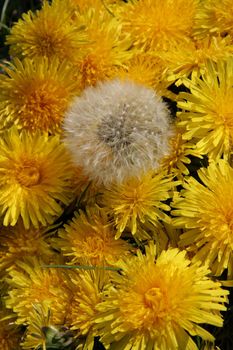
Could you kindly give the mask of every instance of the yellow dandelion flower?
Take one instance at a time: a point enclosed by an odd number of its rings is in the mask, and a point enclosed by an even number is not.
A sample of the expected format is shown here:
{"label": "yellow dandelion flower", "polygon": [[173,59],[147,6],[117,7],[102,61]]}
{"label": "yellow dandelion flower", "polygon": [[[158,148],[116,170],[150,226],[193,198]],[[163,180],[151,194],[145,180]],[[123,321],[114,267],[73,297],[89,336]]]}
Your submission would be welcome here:
{"label": "yellow dandelion flower", "polygon": [[58,60],[54,59],[49,63],[47,58],[33,60],[27,59],[21,62],[16,58],[13,63],[9,63],[9,67],[3,67],[7,75],[0,75],[0,116],[2,125],[8,121],[16,123],[19,127],[32,131],[40,130],[52,133],[59,133],[64,114],[73,96],[77,94],[77,84],[74,79],[73,69],[64,62],[60,64]]}
{"label": "yellow dandelion flower", "polygon": [[182,0],[139,0],[141,1],[131,0],[126,4],[122,5],[122,9],[117,10],[117,15],[122,21],[124,30],[130,34],[135,45],[147,49],[167,49],[185,41],[189,41],[192,35],[194,20],[199,0],[192,0],[188,1]]}
{"label": "yellow dandelion flower", "polygon": [[56,349],[73,349],[73,345],[74,341],[73,333],[66,326],[62,325],[54,325],[53,321],[53,317],[52,313],[50,309],[44,305],[40,304],[34,306],[30,313],[30,321],[26,331],[26,333],[21,344],[22,348],[26,350],[37,349],[45,350],[50,348],[50,346]]}
{"label": "yellow dandelion flower", "polygon": [[125,62],[123,66],[119,67],[116,71],[116,77],[121,79],[130,80],[143,85],[147,87],[152,88],[161,96],[164,96],[169,94],[167,87],[171,84],[165,79],[164,72],[167,67],[165,61],[159,57],[149,52],[143,53],[136,53],[131,59]]}
{"label": "yellow dandelion flower", "polygon": [[69,224],[64,226],[64,229],[60,230],[59,234],[60,240],[56,239],[55,243],[60,247],[64,255],[70,257],[70,264],[85,264],[87,263],[91,265],[112,265],[116,263],[118,259],[129,254],[131,246],[123,240],[115,240],[115,234],[113,225],[109,221],[108,217],[104,210],[102,210],[97,207],[87,207],[84,212],[80,211],[75,213],[75,216]]}
{"label": "yellow dandelion flower", "polygon": [[195,23],[194,32],[197,37],[203,37],[209,35],[217,35],[225,36],[229,33],[233,38],[233,4],[231,0],[206,0],[202,1],[197,13]]}
{"label": "yellow dandelion flower", "polygon": [[0,349],[3,350],[20,350],[20,339],[22,335],[18,326],[14,324],[15,318],[15,316],[9,313],[9,311],[3,309],[1,310],[0,311]]}
{"label": "yellow dandelion flower", "polygon": [[91,8],[94,8],[95,10],[104,11],[108,10],[111,11],[111,7],[116,4],[120,2],[122,0],[67,0],[67,4],[74,10],[78,11],[79,13],[83,13],[87,11]]}
{"label": "yellow dandelion flower", "polygon": [[107,289],[109,280],[108,274],[103,271],[85,271],[78,274],[72,275],[73,289],[74,298],[73,299],[70,306],[70,311],[68,319],[71,325],[71,330],[77,331],[79,336],[86,336],[85,349],[89,350],[93,350],[94,336],[98,334],[96,334],[94,328],[96,312],[96,305],[100,303],[103,299],[103,296]]}
{"label": "yellow dandelion flower", "polygon": [[216,37],[208,37],[200,40],[192,41],[185,45],[180,45],[175,48],[175,50],[169,50],[160,54],[161,58],[166,62],[167,71],[166,73],[168,76],[167,81],[173,82],[178,79],[184,77],[189,77],[191,73],[199,76],[204,73],[207,61],[210,60],[216,62],[219,60],[224,60],[231,56],[232,56],[233,48],[230,37],[229,36],[224,38]]}
{"label": "yellow dandelion flower", "polygon": [[171,176],[167,176],[162,172],[155,174],[149,172],[139,178],[134,177],[120,184],[115,184],[107,188],[103,194],[103,202],[107,209],[110,215],[113,215],[117,230],[116,238],[119,238],[125,229],[128,228],[133,235],[138,235],[140,226],[147,221],[156,226],[159,220],[165,221],[169,221],[169,217],[162,210],[169,211],[170,207],[164,203],[171,196],[170,192],[177,183],[173,181]]}
{"label": "yellow dandelion flower", "polygon": [[180,246],[186,246],[190,251],[195,252],[194,261],[199,260],[208,264],[215,275],[220,275],[228,267],[228,275],[233,278],[233,185],[233,169],[225,160],[220,160],[218,164],[212,163],[207,169],[203,168],[197,172],[203,184],[199,183],[196,179],[190,177],[184,185],[184,189],[181,196],[177,198],[174,204],[173,214],[178,217],[174,219],[174,226],[185,228],[185,233],[181,235]]}
{"label": "yellow dandelion flower", "polygon": [[45,328],[52,326],[51,314],[50,311],[45,305],[41,304],[36,304],[38,305],[34,305],[32,309],[29,313],[30,317],[30,322],[26,332],[26,334],[22,344],[22,348],[25,349],[36,349],[42,347],[43,350],[46,349],[46,335],[44,331]]}
{"label": "yellow dandelion flower", "polygon": [[30,324],[30,313],[34,306],[38,304],[50,309],[53,316],[53,320],[55,324],[64,324],[67,316],[67,309],[72,297],[72,293],[70,288],[68,279],[62,271],[57,269],[43,267],[44,263],[42,260],[34,258],[29,258],[23,262],[21,261],[16,262],[17,268],[9,270],[9,277],[8,281],[10,288],[9,294],[6,298],[6,304],[7,308],[11,308],[17,315],[16,324]]}
{"label": "yellow dandelion flower", "polygon": [[191,163],[190,156],[201,157],[198,152],[194,150],[195,145],[190,142],[185,141],[182,137],[183,133],[181,129],[177,128],[175,135],[170,139],[170,152],[168,155],[161,159],[161,167],[165,172],[174,174],[176,176],[180,179],[183,179],[183,176],[189,174],[189,170],[187,166]]}
{"label": "yellow dandelion flower", "polygon": [[11,128],[4,136],[1,140],[0,147],[0,212],[3,216],[3,225],[10,225],[14,226],[21,216],[25,228],[28,229],[31,225],[38,228],[40,224],[44,226],[55,221],[53,220],[63,212],[62,204],[68,204],[71,199],[71,193],[69,183],[69,179],[72,173],[72,168],[69,156],[64,146],[60,141],[58,136],[49,136],[38,133],[32,135],[23,130],[20,135],[16,128]]}
{"label": "yellow dandelion flower", "polygon": [[118,265],[122,268],[122,274],[115,277],[116,281],[116,286],[110,289],[104,301],[96,306],[99,313],[96,318],[97,325],[101,340],[107,348],[115,349],[150,350],[155,348],[159,350],[176,349],[188,349],[197,350],[198,348],[191,337],[196,335],[206,340],[213,341],[214,337],[199,324],[211,324],[219,327],[223,326],[223,320],[218,310],[227,310],[223,303],[227,301],[228,291],[222,289],[220,283],[212,281],[208,277],[209,271],[206,266],[195,265],[185,256],[185,252],[174,248],[162,252],[155,262],[155,248],[151,244],[146,250],[146,256],[139,252],[137,256]]}
{"label": "yellow dandelion flower", "polygon": [[85,34],[87,38],[87,43],[82,46],[82,48],[76,56],[75,67],[77,67],[77,78],[79,82],[81,91],[88,86],[96,85],[97,82],[112,78],[114,74],[115,68],[121,66],[125,60],[129,59],[133,55],[133,50],[128,50],[132,45],[132,43],[126,35],[126,37],[122,35],[122,27],[120,22],[106,11],[100,12],[91,9],[82,15],[82,20],[85,25]]}
{"label": "yellow dandelion flower", "polygon": [[55,57],[61,61],[65,59],[72,62],[74,58],[80,49],[80,46],[85,40],[81,22],[77,27],[72,19],[72,13],[69,9],[65,1],[61,0],[53,1],[51,6],[48,1],[44,1],[42,9],[35,12],[30,11],[26,14],[12,27],[10,35],[8,35],[6,43],[10,46],[10,53],[12,56],[36,58],[39,57],[47,57],[49,60]]}
{"label": "yellow dandelion flower", "polygon": [[227,158],[232,147],[233,135],[233,115],[232,111],[233,105],[233,58],[230,58],[225,61],[220,61],[216,64],[210,61],[206,65],[205,73],[199,78],[184,79],[183,83],[190,89],[190,93],[180,93],[179,97],[178,106],[184,110],[178,114],[182,122],[178,124],[186,129],[184,133],[183,138],[187,140],[192,139],[193,143],[196,143],[196,149],[202,154],[207,154],[213,160],[220,158],[224,154]]}
{"label": "yellow dandelion flower", "polygon": [[15,267],[15,262],[18,260],[22,260],[28,256],[35,256],[42,257],[45,261],[51,259],[53,255],[52,251],[45,239],[45,237],[42,230],[31,228],[27,230],[24,227],[21,222],[14,227],[1,228],[0,243],[1,250],[0,251],[0,273],[5,274],[7,268],[11,267]]}

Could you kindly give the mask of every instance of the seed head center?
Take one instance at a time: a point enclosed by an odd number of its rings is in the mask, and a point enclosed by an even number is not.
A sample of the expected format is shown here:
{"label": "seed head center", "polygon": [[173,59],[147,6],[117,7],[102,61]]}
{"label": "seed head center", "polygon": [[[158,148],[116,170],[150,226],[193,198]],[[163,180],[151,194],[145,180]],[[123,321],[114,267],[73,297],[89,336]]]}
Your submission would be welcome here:
{"label": "seed head center", "polygon": [[98,135],[101,141],[105,143],[113,149],[117,150],[127,148],[132,142],[132,134],[134,130],[133,123],[129,120],[130,118],[122,115],[117,118],[112,118],[114,117],[110,116],[104,119],[99,126],[99,130]]}

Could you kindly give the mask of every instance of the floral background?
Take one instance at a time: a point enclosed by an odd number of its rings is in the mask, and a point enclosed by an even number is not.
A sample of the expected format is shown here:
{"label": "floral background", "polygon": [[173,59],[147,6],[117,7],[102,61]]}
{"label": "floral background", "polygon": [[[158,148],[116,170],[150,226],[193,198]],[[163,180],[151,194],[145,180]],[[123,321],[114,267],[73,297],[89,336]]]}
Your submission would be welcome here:
{"label": "floral background", "polygon": [[[112,268],[126,269],[128,278],[133,280],[142,269],[148,275],[151,273],[148,267],[152,265],[155,254],[153,244],[145,248],[145,243],[151,239],[151,233],[160,221],[164,226],[158,226],[155,239],[159,256],[157,263],[164,267],[164,276],[161,276],[161,280],[167,276],[170,284],[170,269],[176,259],[185,272],[187,262],[181,252],[179,255],[176,250],[166,257],[161,253],[167,244],[171,247],[177,247],[178,231],[195,227],[196,219],[192,217],[193,205],[197,207],[203,198],[207,200],[204,202],[207,226],[210,223],[212,228],[220,223],[213,217],[208,217],[213,207],[208,207],[208,199],[212,198],[210,192],[206,191],[203,184],[214,192],[218,188],[219,178],[228,179],[233,176],[224,159],[220,159],[218,167],[211,165],[208,167],[209,161],[229,156],[229,146],[225,140],[227,136],[217,132],[210,137],[204,134],[208,127],[209,119],[199,134],[199,125],[206,102],[208,111],[208,88],[212,83],[216,86],[226,79],[224,72],[232,73],[233,66],[231,60],[224,66],[221,60],[232,58],[233,14],[229,26],[222,31],[220,37],[216,35],[210,45],[210,52],[207,55],[213,56],[213,61],[209,61],[202,66],[193,64],[192,55],[195,50],[198,51],[197,61],[207,47],[209,49],[209,41],[202,38],[194,50],[192,42],[187,49],[178,45],[177,51],[171,52],[160,47],[161,57],[154,57],[149,50],[134,61],[140,49],[136,39],[134,45],[130,45],[128,36],[121,42],[121,33],[118,33],[116,23],[112,21],[108,28],[108,35],[114,40],[112,46],[114,69],[112,67],[102,68],[101,63],[93,75],[91,69],[78,62],[79,68],[83,75],[78,84],[73,83],[72,77],[77,73],[71,67],[53,57],[51,61],[43,59],[42,62],[36,57],[33,62],[26,58],[25,65],[22,65],[20,59],[10,66],[13,57],[20,58],[21,46],[17,46],[18,37],[21,41],[23,36],[16,37],[21,30],[20,26],[11,32],[11,27],[31,9],[33,12],[42,7],[42,1],[30,0],[2,0],[0,5],[0,58],[3,90],[1,105],[2,110],[5,108],[5,114],[10,121],[7,129],[12,126],[12,120],[24,130],[20,131],[12,127],[0,146],[2,154],[10,159],[9,163],[0,166],[10,167],[12,161],[16,164],[25,148],[18,146],[23,138],[33,155],[33,149],[43,149],[43,160],[41,166],[46,174],[49,174],[50,182],[46,190],[51,190],[55,199],[61,207],[54,205],[51,211],[44,209],[48,203],[36,194],[32,201],[42,203],[39,215],[34,207],[29,208],[32,214],[28,215],[22,210],[22,221],[17,222],[17,230],[7,231],[6,227],[14,227],[17,221],[15,213],[17,209],[9,209],[9,213],[0,219],[4,221],[1,229],[4,240],[0,241],[1,292],[8,308],[14,311],[13,316],[7,313],[7,317],[13,317],[11,322],[3,318],[3,326],[19,340],[17,344],[23,344],[23,349],[90,349],[103,350],[106,343],[106,348],[111,342],[118,344],[119,339],[107,335],[110,334],[111,323],[105,315],[106,309],[117,320],[121,320],[122,315],[113,306],[119,297],[114,289],[110,293],[107,287],[111,278],[124,289],[124,283],[127,284],[127,278],[108,277],[106,282],[101,270],[92,275],[88,270],[83,272],[82,275],[76,274],[72,268],[69,270],[69,278],[62,268],[64,262],[68,265],[101,265],[103,261]],[[180,125],[185,128],[188,141],[174,163],[174,159],[165,157],[167,145],[159,141],[160,157],[164,157],[163,165],[169,173],[164,179],[162,175],[147,174],[142,178],[142,185],[138,195],[143,197],[144,193],[155,194],[153,206],[158,209],[155,215],[149,203],[145,210],[150,219],[145,223],[141,218],[143,213],[139,212],[139,220],[136,212],[127,221],[121,208],[127,208],[126,198],[132,195],[132,188],[138,187],[137,178],[128,183],[123,183],[124,178],[128,176],[121,159],[116,159],[116,163],[120,165],[117,174],[114,171],[114,164],[110,164],[105,173],[92,151],[96,143],[91,144],[95,132],[86,134],[84,138],[80,130],[84,129],[87,122],[91,124],[98,103],[98,108],[105,113],[105,105],[102,96],[107,96],[110,102],[109,107],[113,111],[116,93],[121,87],[121,82],[115,80],[100,87],[95,96],[91,90],[79,99],[80,105],[75,105],[70,109],[70,119],[65,120],[66,141],[77,162],[83,157],[83,165],[88,169],[90,160],[95,163],[95,171],[92,168],[88,174],[94,182],[87,185],[87,177],[79,174],[79,168],[75,169],[79,177],[72,178],[73,170],[69,165],[70,160],[57,136],[51,137],[53,134],[59,134],[60,128],[59,121],[50,124],[50,115],[44,111],[45,124],[36,124],[36,119],[31,122],[30,117],[24,122],[23,118],[19,122],[17,104],[17,93],[13,95],[17,85],[13,85],[21,82],[20,74],[15,78],[12,69],[28,76],[35,74],[39,81],[41,70],[45,76],[47,73],[49,90],[57,94],[57,99],[50,101],[62,114],[67,106],[69,99],[84,90],[86,86],[94,85],[104,77],[134,77],[135,81],[142,80],[145,84],[155,86],[166,105],[166,109],[158,98],[156,106],[151,102],[151,97],[147,90],[126,84],[123,86],[128,101],[136,96],[143,96],[145,104],[149,109],[158,108],[159,114],[163,116],[163,124],[161,123],[161,130],[153,130],[153,122],[147,131],[145,139],[137,141],[142,150],[147,139],[154,141],[153,132],[166,133],[168,139],[170,136],[170,125],[167,121],[166,110],[168,107],[170,115],[175,118],[176,114],[180,119]],[[70,311],[72,331],[65,326],[57,328],[49,323],[47,304],[37,304],[32,312],[30,309],[30,322],[28,321],[28,309],[25,308],[24,299],[29,303],[38,297],[39,292],[28,284],[31,278],[40,287],[38,282],[41,271],[36,259],[30,261],[28,266],[22,257],[21,252],[34,251],[30,248],[35,245],[35,250],[41,250],[44,259],[41,264],[55,264],[59,267],[48,272],[48,279],[53,286],[62,285],[61,281],[66,281],[60,291],[54,287],[52,299],[56,306],[52,317],[54,325],[62,323]],[[208,323],[212,325],[200,325],[215,337],[214,346],[199,336],[192,337],[199,350],[231,350],[233,348],[233,293],[231,288],[223,288],[229,292],[229,301],[223,314],[224,317],[223,327],[214,327],[222,323],[217,311]],[[213,257],[212,271],[214,276],[207,289],[213,299],[211,306],[218,303],[217,310],[224,310],[222,304],[226,296],[223,292],[219,292],[219,284],[214,284],[218,277],[221,281],[232,280],[233,274],[230,265],[228,267],[228,277],[225,268],[226,262],[217,263]],[[122,292],[126,301],[121,305],[126,310],[129,323],[140,322],[140,301],[134,288]],[[20,163],[15,175],[18,181],[26,186],[34,186],[40,175],[32,160],[21,169]],[[171,280],[170,290],[178,290],[186,276],[188,284],[191,275],[201,285],[206,293],[204,282],[207,272],[196,267],[192,272],[190,267],[190,276],[181,273],[176,279]],[[92,314],[91,306],[98,304],[97,328],[101,335],[101,343],[98,336],[93,341],[92,325],[86,314]],[[128,256],[129,251],[135,255],[139,248],[137,258],[130,268],[125,262],[118,266],[115,260],[116,256]],[[160,292],[156,288],[152,288],[145,294],[148,305],[156,305],[156,308],[163,307],[156,302]],[[78,226],[80,242],[90,227],[95,230],[81,248],[78,248],[73,235]],[[187,234],[182,234],[179,247],[188,247],[198,229],[191,230]],[[5,347],[4,350],[16,350],[0,326],[0,340]],[[88,65],[93,63],[91,54],[95,53],[97,58],[106,43],[101,41],[101,37],[96,39],[100,47],[94,47],[89,57]],[[190,257],[196,254],[197,259],[208,254],[205,251],[213,249],[211,245],[197,252],[192,245],[189,248]],[[103,124],[107,134],[100,136],[106,144],[113,142],[111,138],[112,125]],[[102,253],[102,233],[108,243],[104,258],[94,252],[96,243]],[[224,203],[231,214],[231,202],[226,195],[221,196],[221,191],[217,192],[219,202]],[[232,247],[225,247],[226,242],[222,242],[222,246],[215,246],[215,250],[222,249],[223,256],[231,256]],[[162,69],[166,71],[163,63],[165,61],[169,69],[168,80],[159,79]],[[102,2],[110,15],[117,1]],[[82,108],[83,118],[77,126],[72,117]],[[168,216],[164,213],[171,209],[173,217],[173,227],[166,225]],[[118,187],[109,189],[110,181],[121,180],[123,184]],[[73,189],[76,197],[71,200],[68,182],[71,177]],[[103,200],[98,193],[98,186],[100,181],[107,187],[103,190]],[[134,65],[137,61],[138,67],[143,67],[144,62],[145,75],[141,77]],[[116,350],[127,349],[126,340],[112,348]],[[42,136],[34,132],[38,127],[50,134]],[[109,299],[101,303],[98,287],[105,297],[107,294]],[[184,27],[188,13],[184,7],[180,12],[184,19]],[[192,333],[208,337],[201,329],[194,329]],[[49,83],[50,78],[59,82],[57,90]],[[127,22],[125,28],[129,31],[127,16],[120,12],[120,18]],[[121,66],[121,62],[129,62],[127,74]],[[33,229],[41,225],[47,228],[42,233]],[[229,191],[228,182],[223,180],[222,189],[225,185],[225,194]],[[1,173],[3,186],[5,179],[13,174]],[[221,99],[217,107],[228,113],[230,110],[221,105]],[[139,135],[143,124],[138,120],[139,127],[134,126]],[[77,308],[69,309],[68,300],[74,302]],[[109,227],[116,235],[117,240],[110,238]],[[74,133],[80,140],[78,152],[76,139],[71,138]],[[137,341],[135,337],[136,346],[143,348],[143,340]],[[114,131],[119,134],[119,121],[114,126]],[[142,116],[145,110],[139,105],[137,112],[140,112]],[[176,37],[176,28],[174,28],[174,40],[179,40],[179,32]],[[82,141],[85,143],[87,137],[90,144],[82,148]],[[7,102],[13,106],[8,116]],[[134,35],[136,38],[140,33],[136,25]],[[11,53],[5,40],[11,40]],[[151,73],[154,68],[157,75],[151,80]],[[183,197],[179,199],[177,194],[183,188]],[[4,291],[5,283],[10,285],[8,293]],[[13,265],[16,256],[19,261],[17,268]],[[24,48],[27,54],[31,55],[30,47]],[[179,135],[175,143],[180,144],[182,136]],[[119,324],[116,324],[116,332],[122,331]],[[109,225],[109,216],[113,217],[115,221]],[[201,316],[197,313],[197,323],[201,323]],[[163,236],[163,232],[169,237],[169,244]],[[193,144],[193,138],[199,145],[196,149]],[[115,48],[121,42],[120,53]],[[76,294],[76,286],[78,291],[74,298],[71,291],[73,289]],[[76,51],[81,62],[80,48]],[[170,45],[167,39],[164,41],[166,48]],[[168,331],[167,339],[174,341]],[[83,259],[83,252],[85,251],[88,259]],[[4,197],[0,198],[1,205],[4,205]],[[196,36],[206,35],[205,30]],[[59,85],[61,83],[64,89],[61,93]],[[162,188],[157,198],[157,188]],[[26,132],[29,130],[33,132],[33,137]],[[176,172],[170,169],[176,164]],[[105,152],[105,149],[99,149],[100,154]],[[172,294],[175,303],[177,294]],[[96,38],[90,39],[91,46]],[[12,35],[10,39],[6,39],[10,32]],[[150,319],[148,318],[148,329],[150,329]],[[89,294],[91,301],[84,297]],[[223,1],[226,9],[228,1]],[[9,157],[9,149],[14,152]],[[78,342],[73,335],[78,334]],[[106,119],[109,116],[109,110],[106,112]],[[115,65],[119,69],[115,74]],[[159,144],[153,144],[155,150]],[[43,329],[37,325],[46,325]],[[105,21],[100,23],[105,28]],[[229,163],[232,167],[232,161],[230,157]],[[184,177],[191,178],[185,182]],[[210,293],[215,289],[216,295]],[[146,159],[143,164],[147,168]],[[130,315],[133,308],[132,321]],[[55,69],[51,72],[50,65]],[[57,173],[62,173],[59,179]],[[161,349],[166,349],[163,343]],[[25,21],[31,22],[29,17]],[[56,182],[56,189],[52,189]],[[17,248],[21,244],[21,251]],[[190,138],[190,129],[193,133]],[[209,145],[218,145],[214,148]],[[128,141],[123,139],[125,145]],[[195,102],[199,107],[195,108]]]}

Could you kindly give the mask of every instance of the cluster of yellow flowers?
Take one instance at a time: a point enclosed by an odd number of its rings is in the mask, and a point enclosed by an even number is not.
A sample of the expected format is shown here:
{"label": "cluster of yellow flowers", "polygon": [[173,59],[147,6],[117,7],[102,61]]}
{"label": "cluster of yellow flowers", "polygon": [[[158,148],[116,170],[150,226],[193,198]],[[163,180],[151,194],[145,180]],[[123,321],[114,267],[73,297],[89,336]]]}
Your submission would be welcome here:
{"label": "cluster of yellow flowers", "polygon": [[213,335],[206,329],[206,324],[222,328],[228,301],[229,287],[233,284],[233,0],[44,0],[40,10],[27,12],[13,26],[6,40],[12,60],[1,64],[0,84],[0,350],[48,350],[52,349],[85,350],[107,349],[115,350],[199,350],[197,339],[201,339],[201,346],[215,348]]}

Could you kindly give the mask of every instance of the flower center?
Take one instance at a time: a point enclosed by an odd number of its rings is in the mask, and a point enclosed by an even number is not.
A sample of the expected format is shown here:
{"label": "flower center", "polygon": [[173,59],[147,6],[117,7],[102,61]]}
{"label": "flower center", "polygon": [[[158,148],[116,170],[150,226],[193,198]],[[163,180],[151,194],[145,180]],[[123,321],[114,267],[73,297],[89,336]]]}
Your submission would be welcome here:
{"label": "flower center", "polygon": [[91,236],[93,237],[88,237],[86,240],[86,246],[87,244],[86,251],[87,253],[89,250],[89,254],[93,257],[99,257],[99,256],[105,249],[105,244],[104,240],[99,237],[95,237]]}
{"label": "flower center", "polygon": [[23,186],[30,187],[39,183],[40,179],[40,174],[39,169],[35,166],[25,165],[27,166],[24,166],[20,169],[18,170],[17,175],[17,179],[19,183]]}
{"label": "flower center", "polygon": [[55,54],[57,50],[61,45],[59,42],[59,40],[51,34],[50,36],[47,32],[46,34],[41,37],[39,41],[39,46],[40,54],[43,56],[51,56]]}
{"label": "flower center", "polygon": [[[48,122],[49,116],[51,119],[51,110],[54,109],[57,113],[56,106],[57,99],[58,101],[60,97],[59,91],[56,86],[52,86],[52,84],[47,84],[41,83],[41,85],[32,91],[26,96],[25,103],[26,111],[32,111],[33,117],[34,119],[35,117],[35,113],[42,120],[45,114],[46,122]],[[51,95],[53,91],[54,95]]]}
{"label": "flower center", "polygon": [[160,289],[161,288],[152,287],[154,288],[151,288],[145,293],[144,298],[145,302],[148,307],[152,309],[158,313],[163,307],[163,294]]}
{"label": "flower center", "polygon": [[[56,128],[60,123],[62,118],[62,114],[64,110],[64,106],[66,105],[66,92],[64,88],[62,90],[61,86],[51,79],[51,80],[46,83],[43,81],[39,82],[37,87],[33,86],[33,81],[28,83],[30,87],[28,92],[25,91],[25,96],[23,96],[21,100],[20,115],[20,120],[23,125],[25,129],[33,130],[40,129],[46,131],[50,130],[50,128]],[[25,89],[27,88],[25,85]]]}

